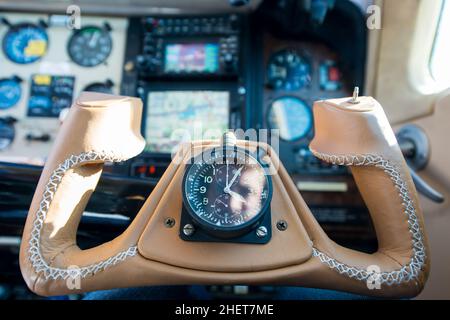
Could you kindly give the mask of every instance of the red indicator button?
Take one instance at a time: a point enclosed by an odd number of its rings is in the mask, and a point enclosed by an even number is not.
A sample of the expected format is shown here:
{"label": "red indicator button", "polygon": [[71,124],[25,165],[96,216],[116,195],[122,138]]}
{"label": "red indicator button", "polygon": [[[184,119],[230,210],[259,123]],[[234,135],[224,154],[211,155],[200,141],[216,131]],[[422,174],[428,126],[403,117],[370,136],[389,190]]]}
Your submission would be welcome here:
{"label": "red indicator button", "polygon": [[336,81],[336,82],[340,80],[340,76],[339,71],[337,67],[330,67],[328,71],[328,76],[330,81]]}
{"label": "red indicator button", "polygon": [[146,170],[146,167],[144,166],[140,166],[136,168],[136,172],[139,174],[145,174]]}
{"label": "red indicator button", "polygon": [[339,81],[340,76],[339,73],[339,69],[335,67],[330,67],[330,69],[328,69],[328,79],[331,81]]}

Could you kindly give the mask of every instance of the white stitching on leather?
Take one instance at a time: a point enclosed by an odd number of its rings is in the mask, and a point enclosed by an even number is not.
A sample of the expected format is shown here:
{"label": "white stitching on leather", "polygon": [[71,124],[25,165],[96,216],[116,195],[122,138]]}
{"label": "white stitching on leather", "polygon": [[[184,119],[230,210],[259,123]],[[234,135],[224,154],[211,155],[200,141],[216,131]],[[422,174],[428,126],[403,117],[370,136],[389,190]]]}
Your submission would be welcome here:
{"label": "white stitching on leather", "polygon": [[[374,166],[381,169],[390,177],[398,191],[404,208],[404,212],[408,220],[408,227],[412,237],[412,244],[413,254],[409,263],[398,270],[378,273],[377,278],[380,284],[386,283],[387,285],[398,284],[404,282],[408,282],[418,277],[425,264],[426,257],[425,248],[423,241],[423,234],[417,217],[415,208],[406,183],[403,179],[398,168],[387,160],[377,155],[368,154],[362,155],[332,155],[321,153],[311,149],[311,152],[320,159],[337,165],[354,166]],[[317,249],[313,247],[313,255],[319,258],[321,262],[327,265],[341,274],[363,281],[375,274],[367,270],[361,269],[347,265],[338,261]]]}
{"label": "white stitching on leather", "polygon": [[34,221],[29,244],[29,258],[36,273],[42,272],[46,280],[51,279],[55,280],[60,279],[66,279],[75,275],[83,278],[97,273],[109,267],[117,264],[123,261],[127,258],[137,254],[137,246],[132,246],[103,261],[90,265],[74,269],[70,269],[56,268],[48,265],[41,253],[40,246],[40,241],[41,233],[45,220],[48,211],[53,198],[64,175],[69,169],[81,164],[96,161],[121,162],[127,158],[119,157],[111,153],[90,151],[82,153],[79,155],[73,155],[68,158],[54,170],[45,187],[41,202]]}

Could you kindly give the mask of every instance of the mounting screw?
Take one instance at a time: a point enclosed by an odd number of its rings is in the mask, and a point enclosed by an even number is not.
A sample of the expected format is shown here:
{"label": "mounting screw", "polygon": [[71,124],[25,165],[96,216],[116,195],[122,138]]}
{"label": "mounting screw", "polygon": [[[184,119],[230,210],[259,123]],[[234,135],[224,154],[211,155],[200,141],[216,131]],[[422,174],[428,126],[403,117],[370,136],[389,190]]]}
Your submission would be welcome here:
{"label": "mounting screw", "polygon": [[191,224],[188,224],[184,225],[183,229],[183,233],[187,236],[191,236],[195,231],[195,229],[193,225]]}
{"label": "mounting screw", "polygon": [[164,221],[164,223],[165,227],[170,228],[172,228],[175,224],[175,219],[171,218],[166,218]]}
{"label": "mounting screw", "polygon": [[256,233],[257,237],[262,238],[266,236],[267,236],[268,231],[266,227],[265,226],[261,226],[257,228]]}
{"label": "mounting screw", "polygon": [[276,225],[278,230],[283,231],[285,231],[287,229],[288,225],[288,223],[284,220],[279,220]]}

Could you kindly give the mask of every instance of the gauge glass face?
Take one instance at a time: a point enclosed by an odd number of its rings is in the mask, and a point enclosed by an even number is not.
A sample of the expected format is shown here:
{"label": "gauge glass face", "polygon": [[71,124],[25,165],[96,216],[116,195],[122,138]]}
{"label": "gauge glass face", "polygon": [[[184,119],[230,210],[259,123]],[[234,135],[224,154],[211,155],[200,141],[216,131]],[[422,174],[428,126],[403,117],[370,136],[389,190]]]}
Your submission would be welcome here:
{"label": "gauge glass face", "polygon": [[27,64],[35,62],[45,55],[48,45],[48,36],[44,28],[31,24],[21,24],[10,28],[3,40],[3,49],[6,56],[13,62],[20,64]]}
{"label": "gauge glass face", "polygon": [[242,151],[220,152],[215,153],[209,158],[192,164],[187,171],[184,183],[185,200],[196,220],[216,229],[224,229],[237,228],[251,224],[257,221],[269,203],[270,191],[269,179],[259,162],[253,157]]}
{"label": "gauge glass face", "polygon": [[267,71],[267,76],[268,84],[273,88],[279,90],[285,90],[289,91],[294,90],[298,90],[309,84],[311,80],[311,66],[308,60],[293,50],[281,50],[281,51],[274,53],[269,60]]}
{"label": "gauge glass face", "polygon": [[5,121],[0,121],[0,151],[4,150],[13,142],[15,134],[15,131],[13,126],[4,122]]}
{"label": "gauge glass face", "polygon": [[85,67],[91,67],[96,66],[106,61],[112,50],[112,39],[108,30],[101,28],[91,26],[93,27],[85,27],[75,32],[69,41],[68,50],[69,55],[74,62],[79,65]]}
{"label": "gauge glass face", "polygon": [[106,84],[102,83],[94,83],[85,87],[83,91],[92,92],[103,93],[108,94],[112,94],[112,87]]}
{"label": "gauge glass face", "polygon": [[12,79],[0,79],[0,109],[7,109],[12,107],[16,105],[19,101],[21,97],[21,88],[20,83]]}
{"label": "gauge glass face", "polygon": [[310,131],[313,125],[312,113],[311,113],[310,109],[306,103],[299,99],[294,97],[284,97],[277,99],[271,104],[268,116],[268,124],[271,129],[278,129],[279,131],[280,138],[287,141],[293,141],[305,137]]}

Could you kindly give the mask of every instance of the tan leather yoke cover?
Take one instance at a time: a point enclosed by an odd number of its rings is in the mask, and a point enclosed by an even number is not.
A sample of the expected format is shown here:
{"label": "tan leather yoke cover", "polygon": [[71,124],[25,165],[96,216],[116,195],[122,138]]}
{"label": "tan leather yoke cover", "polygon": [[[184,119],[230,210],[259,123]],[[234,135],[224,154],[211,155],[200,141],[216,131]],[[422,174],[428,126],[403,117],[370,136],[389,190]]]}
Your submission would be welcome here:
{"label": "tan leather yoke cover", "polygon": [[[82,250],[76,245],[76,233],[81,216],[101,174],[104,162],[126,160],[141,152],[145,143],[140,134],[142,106],[140,99],[91,93],[82,93],[65,120],[46,164],[31,204],[23,236],[20,255],[21,270],[27,284],[32,291],[42,295],[57,295],[113,288],[152,285],[199,284],[260,284],[293,285],[334,289],[369,295],[391,297],[409,297],[417,295],[423,287],[429,270],[429,257],[422,216],[415,189],[391,128],[381,107],[372,97],[362,97],[359,105],[352,105],[343,99],[316,102],[314,108],[316,136],[311,145],[312,152],[323,160],[350,167],[373,220],[379,241],[379,251],[374,254],[366,254],[341,247],[329,239],[314,218],[277,156],[269,146],[261,143],[238,141],[239,146],[252,150],[259,147],[266,151],[266,158],[273,168],[272,239],[265,245],[187,242],[180,239],[178,234],[182,204],[181,186],[186,160],[206,148],[217,145],[216,141],[193,142],[182,146],[169,167],[127,230],[114,240],[94,248]],[[288,221],[288,229],[282,232],[276,228],[276,222],[281,219]],[[173,228],[165,227],[164,222],[169,216],[177,221]]]}

